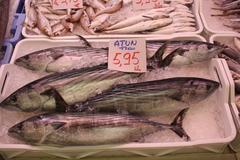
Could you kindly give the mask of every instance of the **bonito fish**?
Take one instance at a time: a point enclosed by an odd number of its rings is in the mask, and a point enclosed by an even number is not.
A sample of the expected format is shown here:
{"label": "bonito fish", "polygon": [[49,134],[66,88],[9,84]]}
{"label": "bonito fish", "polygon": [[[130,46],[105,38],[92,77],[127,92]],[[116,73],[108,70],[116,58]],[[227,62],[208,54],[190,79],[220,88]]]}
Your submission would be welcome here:
{"label": "bonito fish", "polygon": [[59,93],[53,92],[58,107],[60,105],[66,107],[65,111],[70,112],[91,111],[113,112],[128,113],[138,115],[156,115],[168,113],[178,111],[189,107],[189,105],[199,102],[205,99],[213,93],[219,87],[219,83],[215,81],[200,78],[182,77],[178,77],[176,78],[172,78],[160,80],[143,82],[130,84],[121,84],[114,87],[98,95],[93,97],[82,103],[77,103],[69,107]]}
{"label": "bonito fish", "polygon": [[18,65],[32,70],[48,72],[63,72],[68,70],[88,67],[95,66],[107,62],[107,56],[108,50],[106,49],[87,47],[68,46],[66,47],[58,47],[41,50],[34,52],[22,57],[18,58],[14,63]]}
{"label": "bonito fish", "polygon": [[92,145],[115,144],[119,144],[133,142],[144,142],[144,137],[152,133],[165,129],[170,129],[180,136],[188,140],[190,139],[182,127],[182,123],[186,110],[184,110],[179,113],[171,124],[164,124],[148,120],[143,118],[132,116],[123,115],[95,114],[50,114],[46,114],[32,117],[22,122],[15,125],[8,130],[8,134],[11,136],[35,145],[45,145],[43,144],[52,145],[66,146],[83,145]]}
{"label": "bonito fish", "polygon": [[[88,67],[96,66],[102,64],[107,63],[107,59],[108,49],[100,48],[87,47],[67,46],[62,47],[57,47],[41,50],[31,53],[17,59],[16,58],[15,64],[26,68],[32,70],[37,71],[54,73],[55,72],[61,72]],[[222,45],[196,41],[151,41],[147,43],[147,58],[149,59],[153,57],[153,56],[158,57],[157,61],[161,64],[162,56],[166,56],[178,48],[182,48],[186,52],[191,51],[189,56],[196,57],[195,60],[199,58],[198,54],[204,52],[205,54],[200,55],[206,58],[197,61],[203,61],[210,59],[207,53],[213,53],[210,55],[216,55],[223,50]]]}

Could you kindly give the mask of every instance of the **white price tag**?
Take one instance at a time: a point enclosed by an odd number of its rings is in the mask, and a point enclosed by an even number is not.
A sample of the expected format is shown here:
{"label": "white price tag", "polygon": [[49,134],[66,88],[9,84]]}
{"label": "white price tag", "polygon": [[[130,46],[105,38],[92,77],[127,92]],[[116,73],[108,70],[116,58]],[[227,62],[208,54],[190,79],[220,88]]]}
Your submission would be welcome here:
{"label": "white price tag", "polygon": [[136,10],[150,9],[157,8],[161,8],[164,2],[164,0],[132,0],[133,4],[133,9]]}
{"label": "white price tag", "polygon": [[108,69],[112,70],[116,70],[126,72],[135,72],[139,73],[148,71],[147,70],[146,53],[146,43],[145,39],[138,38],[136,38],[131,39],[125,39],[111,40],[109,44],[108,64]]}
{"label": "white price tag", "polygon": [[55,9],[72,9],[72,8],[74,9],[79,8],[83,8],[83,1],[81,0],[52,0],[52,8]]}

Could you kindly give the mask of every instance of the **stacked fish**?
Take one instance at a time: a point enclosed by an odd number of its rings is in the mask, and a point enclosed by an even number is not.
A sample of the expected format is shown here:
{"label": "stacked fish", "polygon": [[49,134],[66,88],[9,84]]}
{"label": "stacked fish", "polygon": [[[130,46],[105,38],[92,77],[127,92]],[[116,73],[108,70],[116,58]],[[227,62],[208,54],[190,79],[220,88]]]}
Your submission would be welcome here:
{"label": "stacked fish", "polygon": [[238,32],[240,32],[240,16],[239,18],[240,10],[240,1],[238,0],[214,0],[216,5],[220,6],[218,7],[213,8],[214,10],[218,10],[222,12],[221,14],[215,14],[211,16],[220,16],[224,18],[223,22],[224,26],[230,27],[231,28]]}
{"label": "stacked fish", "polygon": [[[92,145],[111,144],[131,142],[142,142],[145,136],[163,129],[170,129],[180,136],[188,140],[191,139],[184,130],[181,125],[189,105],[197,103],[209,97],[218,88],[219,83],[215,81],[200,78],[190,77],[183,77],[163,79],[159,73],[163,68],[186,65],[207,61],[216,56],[224,49],[221,45],[195,41],[182,41],[156,42],[147,42],[147,52],[148,56],[147,65],[148,71],[145,73],[126,73],[118,71],[108,70],[107,65],[107,49],[95,48],[90,46],[80,47],[65,47],[51,48],[35,52],[19,58],[16,62],[17,65],[39,72],[48,72],[47,76],[32,82],[24,86],[13,93],[0,104],[4,107],[13,106],[23,111],[30,112],[45,111],[58,113],[44,114],[32,117],[16,125],[9,129],[9,135],[33,144],[41,145],[45,144],[52,145]],[[148,117],[163,114],[173,113],[179,112],[171,124],[164,124],[149,120]],[[68,58],[75,60],[74,64],[70,61],[64,65],[61,61],[67,61]]]}
{"label": "stacked fish", "polygon": [[56,36],[65,35],[70,33],[79,35],[88,34],[127,34],[140,33],[167,34],[181,32],[192,32],[196,31],[196,27],[195,16],[191,10],[193,2],[193,0],[165,0],[161,8],[152,9],[147,11],[134,11],[132,8],[132,0],[111,0],[107,1],[99,0],[83,0],[83,8],[77,9],[59,10],[61,9],[56,10],[52,9],[52,5],[50,0],[28,0],[25,5],[26,9],[26,17],[25,25],[27,29],[35,34],[44,34],[51,37]]}
{"label": "stacked fish", "polygon": [[234,46],[237,50],[234,49],[228,46],[227,45],[221,54],[219,54],[219,57],[226,59],[227,63],[232,74],[233,79],[235,83],[235,88],[236,100],[235,100],[239,110],[240,112],[240,52],[240,39],[235,37],[234,40]]}

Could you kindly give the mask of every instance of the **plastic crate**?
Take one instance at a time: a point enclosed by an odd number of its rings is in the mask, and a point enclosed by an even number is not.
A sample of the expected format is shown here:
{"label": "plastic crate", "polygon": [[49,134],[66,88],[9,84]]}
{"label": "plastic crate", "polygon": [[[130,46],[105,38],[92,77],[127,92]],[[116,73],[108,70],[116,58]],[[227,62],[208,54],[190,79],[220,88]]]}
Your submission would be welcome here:
{"label": "plastic crate", "polygon": [[[226,63],[225,68],[227,74],[228,72],[228,78],[230,86],[230,94],[229,103],[231,107],[232,114],[234,119],[237,130],[237,137],[232,141],[230,146],[232,149],[233,150],[239,154],[237,154],[238,158],[239,159],[240,147],[240,121],[239,114],[240,114],[235,103],[235,86],[234,81],[231,75],[229,67],[228,67]],[[240,35],[232,34],[216,34],[210,37],[210,42],[217,41],[227,45],[233,48],[234,48],[234,39],[235,37],[240,38]]]}
{"label": "plastic crate", "polygon": [[8,42],[4,42],[3,47],[2,47],[4,52],[4,56],[2,60],[0,60],[0,65],[9,63],[13,52],[13,48],[12,44]]}
{"label": "plastic crate", "polygon": [[[169,34],[105,34],[103,33],[94,35],[78,33],[79,34],[81,34],[84,38],[91,39],[104,39],[123,38],[133,38],[131,37],[140,38],[149,38],[168,37],[174,37],[184,35],[190,35],[195,34],[200,35],[203,31],[203,26],[199,13],[199,1],[202,1],[200,0],[194,0],[192,11],[194,13],[196,21],[197,30],[193,32],[184,32]],[[25,27],[23,27],[22,33],[25,38],[49,38],[48,36],[41,34],[36,34],[29,32],[29,30]],[[50,39],[55,39],[60,40],[65,39],[63,40],[74,39],[78,39],[78,36],[74,35],[73,35],[70,33],[63,36],[50,37],[52,38]],[[26,0],[26,2],[30,1],[31,0]],[[27,21],[27,16],[26,19]]]}
{"label": "plastic crate", "polygon": [[11,34],[11,38],[7,39],[6,41],[11,43],[15,46],[17,42],[21,40],[22,38],[22,32],[21,34],[23,26],[23,25],[25,18],[25,14],[17,14],[19,13],[15,14],[14,19],[13,21],[11,31],[10,29]]}
{"label": "plastic crate", "polygon": [[17,8],[16,13],[19,14],[25,13],[25,7],[24,6],[25,0],[19,0],[19,4]]}
{"label": "plastic crate", "polygon": [[[34,157],[49,159],[57,158],[58,159],[94,159],[103,158],[108,159],[112,157],[121,157],[127,160],[127,157],[153,158],[170,155],[189,154],[210,153],[214,154],[219,153],[223,153],[236,136],[236,131],[228,102],[230,90],[229,89],[229,84],[226,73],[222,64],[223,59],[213,59],[206,67],[204,70],[209,73],[208,76],[220,82],[221,86],[215,93],[213,99],[218,99],[216,104],[206,102],[205,105],[200,105],[200,108],[195,110],[194,119],[190,118],[188,122],[185,116],[186,123],[185,128],[191,124],[200,128],[196,131],[191,130],[202,137],[188,142],[176,141],[157,143],[131,143],[115,145],[85,146],[68,146],[64,147],[42,146],[32,146],[21,142],[13,143],[7,140],[7,129],[21,120],[18,118],[25,119],[25,116],[32,116],[31,112],[25,114],[0,108],[0,122],[2,126],[0,140],[1,144],[0,146],[1,154],[7,159],[33,159]],[[0,101],[7,97],[11,93],[17,89],[30,82],[39,78],[37,74],[30,73],[13,64],[8,64],[1,67],[0,74],[1,97]],[[222,132],[224,136],[219,136],[213,135],[208,138],[203,138],[202,136],[209,133],[213,125],[212,120],[219,122],[215,125],[216,132]],[[190,75],[183,71],[180,75],[184,74],[190,76],[197,75],[201,72],[195,72]],[[213,112],[211,111],[215,110],[211,117],[208,113]],[[180,76],[174,73],[174,77]],[[69,40],[69,44],[74,42]],[[189,129],[187,133],[191,133]],[[11,119],[6,118],[11,116]],[[16,73],[18,77],[16,80]],[[204,123],[201,122],[205,119]],[[188,114],[190,116],[194,116],[192,115]]]}

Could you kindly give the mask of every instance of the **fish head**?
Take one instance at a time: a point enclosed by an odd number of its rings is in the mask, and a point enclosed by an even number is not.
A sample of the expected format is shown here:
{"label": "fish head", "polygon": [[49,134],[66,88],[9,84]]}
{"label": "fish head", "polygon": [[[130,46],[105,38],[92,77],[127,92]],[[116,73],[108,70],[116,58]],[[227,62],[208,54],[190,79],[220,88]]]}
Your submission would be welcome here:
{"label": "fish head", "polygon": [[43,72],[47,70],[47,65],[53,61],[55,57],[52,57],[54,56],[49,54],[51,54],[50,51],[45,51],[47,52],[37,54],[37,51],[36,54],[32,54],[26,55],[17,59],[16,59],[14,63],[19,66],[35,71],[39,71]]}
{"label": "fish head", "polygon": [[6,109],[22,111],[29,112],[40,110],[42,109],[41,107],[45,108],[45,106],[42,102],[42,100],[46,102],[47,103],[51,101],[47,95],[45,96],[43,96],[39,93],[35,91],[28,88],[27,89],[21,88],[21,89],[12,94],[4,100],[1,104],[1,106],[5,107]]}
{"label": "fish head", "polygon": [[186,102],[188,101],[194,103],[194,102],[198,102],[203,100],[209,96],[219,87],[219,83],[215,81],[206,79],[198,78],[191,78],[185,82],[182,86],[183,93],[181,99],[181,100]]}
{"label": "fish head", "polygon": [[39,130],[40,127],[41,129],[41,125],[40,120],[41,122],[41,118],[40,116],[36,116],[31,118],[30,118],[26,120],[16,124],[9,129],[8,131],[8,135],[11,137],[16,138],[22,140],[26,138],[29,140],[29,139],[33,140],[32,136],[33,137],[37,137],[35,138],[36,142],[38,137],[40,141],[40,137],[42,137],[43,136],[39,136],[39,133],[35,131]]}
{"label": "fish head", "polygon": [[207,44],[208,54],[209,58],[212,58],[219,55],[225,48],[225,46],[221,44],[217,43],[212,44],[210,43]]}
{"label": "fish head", "polygon": [[45,137],[53,132],[57,129],[64,125],[64,123],[61,123],[55,122],[51,120],[51,116],[43,115],[37,115],[39,116],[34,116],[19,123],[13,126],[8,130],[8,134],[9,136],[20,140],[24,140],[28,142],[37,143],[43,140],[44,140]]}

